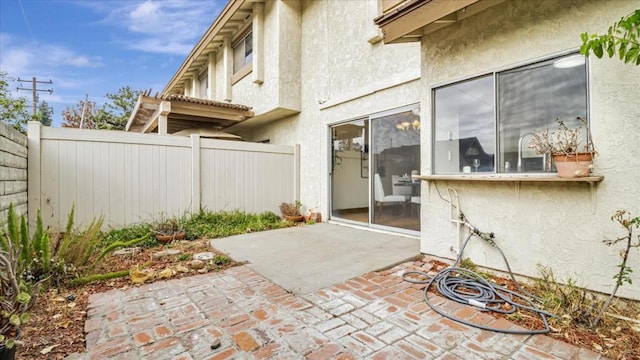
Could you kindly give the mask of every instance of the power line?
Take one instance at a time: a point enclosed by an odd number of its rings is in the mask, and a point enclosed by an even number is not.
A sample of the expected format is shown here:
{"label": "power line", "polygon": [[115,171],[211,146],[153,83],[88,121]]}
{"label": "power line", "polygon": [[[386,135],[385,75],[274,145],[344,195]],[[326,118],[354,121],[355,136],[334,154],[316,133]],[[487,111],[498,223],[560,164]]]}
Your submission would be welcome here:
{"label": "power line", "polygon": [[[31,88],[17,87],[17,90],[32,90],[32,109],[32,115],[35,120],[36,115],[36,109],[38,97],[37,92],[48,92],[49,94],[53,93],[53,88],[49,89],[38,89],[36,84],[53,84],[52,80],[46,81],[39,81],[33,76],[31,81],[32,85]],[[17,81],[22,83],[28,81],[18,78]]]}

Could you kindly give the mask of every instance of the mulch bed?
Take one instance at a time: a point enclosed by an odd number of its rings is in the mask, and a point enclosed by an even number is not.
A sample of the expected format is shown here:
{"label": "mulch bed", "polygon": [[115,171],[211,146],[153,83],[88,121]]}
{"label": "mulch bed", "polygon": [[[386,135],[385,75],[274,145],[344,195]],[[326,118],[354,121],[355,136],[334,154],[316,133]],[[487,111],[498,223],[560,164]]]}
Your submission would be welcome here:
{"label": "mulch bed", "polygon": [[[47,292],[40,295],[30,312],[31,318],[29,324],[23,328],[22,344],[16,353],[16,359],[61,359],[72,353],[85,351],[84,335],[84,328],[88,298],[91,294],[103,292],[113,289],[126,289],[137,285],[131,283],[129,277],[124,277],[73,287],[50,288]],[[143,265],[145,269],[153,269],[157,273],[169,267],[180,265],[188,268],[189,260],[179,260],[177,256],[171,256],[153,260],[152,254],[164,249],[161,247],[141,249],[133,255],[113,256],[108,256],[100,266],[96,273],[112,271],[130,270]],[[202,252],[210,252],[219,253],[208,246],[205,240],[179,242],[171,245],[170,248],[181,250],[183,254],[194,254]],[[203,272],[216,272],[242,263],[232,261],[223,265],[218,265],[206,268]],[[177,272],[171,279],[175,279],[196,274],[196,270],[186,273]]]}

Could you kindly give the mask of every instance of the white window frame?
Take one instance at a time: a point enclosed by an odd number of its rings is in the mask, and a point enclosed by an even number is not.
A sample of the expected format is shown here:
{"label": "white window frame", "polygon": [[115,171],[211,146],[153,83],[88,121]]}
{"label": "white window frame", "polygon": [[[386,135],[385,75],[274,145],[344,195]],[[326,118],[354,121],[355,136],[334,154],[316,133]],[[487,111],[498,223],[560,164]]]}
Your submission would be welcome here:
{"label": "white window frame", "polygon": [[[232,45],[233,59],[233,78],[232,83],[234,83],[242,78],[248,74],[252,71],[253,53],[253,32],[250,26],[247,31],[240,36]],[[247,55],[246,50],[247,43],[250,38],[251,44],[251,52]],[[242,57],[242,63],[236,62],[237,58],[241,58],[236,54],[241,51]]]}

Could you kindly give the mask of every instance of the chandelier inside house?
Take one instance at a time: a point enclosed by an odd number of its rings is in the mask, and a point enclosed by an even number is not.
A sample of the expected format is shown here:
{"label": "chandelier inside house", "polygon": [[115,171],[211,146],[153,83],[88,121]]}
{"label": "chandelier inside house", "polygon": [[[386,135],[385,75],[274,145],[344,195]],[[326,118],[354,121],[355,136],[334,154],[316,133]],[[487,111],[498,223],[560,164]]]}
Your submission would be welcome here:
{"label": "chandelier inside house", "polygon": [[[414,107],[411,111],[410,119],[396,123],[396,129],[400,131],[407,131],[411,130],[417,132],[419,131],[421,126],[420,119],[420,105]],[[412,119],[413,117],[413,121],[407,121]]]}
{"label": "chandelier inside house", "polygon": [[417,119],[411,122],[407,121],[400,122],[396,124],[396,128],[400,131],[409,131],[407,130],[419,131],[420,129],[420,121]]}

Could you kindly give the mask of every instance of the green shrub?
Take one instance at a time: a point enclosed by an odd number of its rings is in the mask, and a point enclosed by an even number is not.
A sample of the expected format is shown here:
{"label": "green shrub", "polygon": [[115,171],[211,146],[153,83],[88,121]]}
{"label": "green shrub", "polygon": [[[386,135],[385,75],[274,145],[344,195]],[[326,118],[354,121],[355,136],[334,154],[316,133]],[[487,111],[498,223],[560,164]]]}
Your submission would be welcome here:
{"label": "green shrub", "polygon": [[51,262],[51,246],[48,232],[44,231],[40,212],[38,210],[36,230],[31,238],[26,219],[23,214],[19,219],[11,203],[8,210],[6,229],[0,236],[0,250],[5,251],[9,251],[9,241],[16,250],[16,273],[30,283],[34,283],[48,276]]}
{"label": "green shrub", "polygon": [[274,212],[266,212],[259,214],[250,214],[238,211],[229,212],[223,211],[212,213],[201,209],[199,212],[190,216],[185,216],[182,221],[187,237],[191,239],[198,238],[216,238],[230,236],[249,232],[266,230],[279,228],[287,226]]}
{"label": "green shrub", "polygon": [[[126,242],[143,237],[152,233],[152,225],[148,223],[137,224],[123,228],[110,230],[106,235],[103,242],[103,246],[108,246],[115,242]],[[135,246],[150,247],[158,246],[158,243],[154,236],[149,236]]]}

